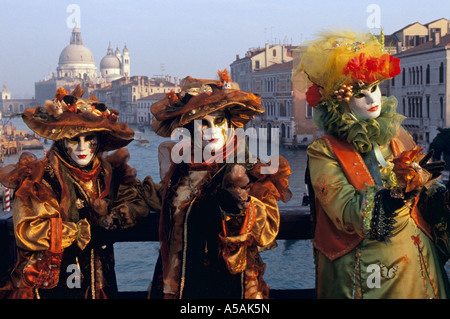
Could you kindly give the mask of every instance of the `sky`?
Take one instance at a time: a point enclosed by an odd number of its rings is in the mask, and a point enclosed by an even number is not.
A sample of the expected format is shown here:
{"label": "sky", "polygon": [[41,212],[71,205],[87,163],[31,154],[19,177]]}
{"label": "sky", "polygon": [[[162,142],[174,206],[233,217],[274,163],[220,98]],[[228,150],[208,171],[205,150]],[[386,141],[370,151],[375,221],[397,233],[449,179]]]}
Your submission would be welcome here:
{"label": "sky", "polygon": [[180,79],[189,75],[198,78],[217,78],[217,70],[228,68],[238,55],[242,58],[250,48],[264,47],[266,43],[300,45],[313,38],[318,31],[331,28],[350,28],[356,31],[368,31],[378,34],[381,26],[386,34],[391,34],[409,24],[416,22],[424,24],[442,18],[450,19],[450,0],[368,0],[308,0],[126,0],[82,0],[36,1],[0,0],[0,86],[6,85],[13,98],[30,98],[34,96],[34,83],[45,78],[51,72],[56,72],[59,56],[64,47],[68,45],[74,21],[80,29],[84,45],[91,49],[98,71],[101,58],[105,56],[110,42],[114,50],[118,47],[121,51],[126,44],[130,54],[131,75],[169,75]]}

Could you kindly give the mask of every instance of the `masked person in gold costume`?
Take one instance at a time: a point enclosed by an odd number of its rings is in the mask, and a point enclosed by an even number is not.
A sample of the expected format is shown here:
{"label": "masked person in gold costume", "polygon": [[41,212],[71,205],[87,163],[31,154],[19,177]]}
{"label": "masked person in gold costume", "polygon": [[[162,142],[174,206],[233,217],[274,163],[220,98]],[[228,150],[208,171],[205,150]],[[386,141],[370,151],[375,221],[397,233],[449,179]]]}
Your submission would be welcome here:
{"label": "masked person in gold costume", "polygon": [[394,97],[382,97],[380,86],[381,82],[395,77],[400,71],[399,60],[386,52],[383,43],[383,37],[378,38],[369,34],[359,34],[349,31],[324,31],[306,49],[301,57],[298,71],[303,71],[310,85],[306,93],[307,102],[314,108],[313,121],[325,134],[313,142],[307,149],[309,167],[307,176],[314,196],[311,202],[315,225],[314,242],[318,298],[448,298],[448,280],[443,265],[448,258],[448,236],[446,230],[449,211],[443,200],[446,196],[445,187],[436,181],[444,167],[444,163],[440,161],[428,163],[431,156],[423,154],[411,137],[400,125],[405,117],[396,113],[397,101]]}
{"label": "masked person in gold costume", "polygon": [[269,288],[263,279],[265,265],[259,254],[262,250],[273,248],[279,228],[278,200],[289,201],[288,176],[291,172],[287,161],[281,157],[277,158],[279,165],[270,172],[264,173],[263,167],[270,167],[266,162],[245,160],[241,162],[237,160],[239,151],[246,153],[235,137],[235,129],[242,128],[253,116],[265,112],[258,97],[251,93],[239,90],[237,84],[232,82],[226,70],[219,73],[220,80],[207,80],[188,77],[183,80],[181,93],[170,92],[164,99],[153,104],[151,110],[155,118],[153,126],[156,133],[165,137],[180,133],[181,142],[170,141],[162,143],[159,148],[161,184],[155,185],[148,177],[142,182],[148,202],[154,206],[159,200],[162,205],[159,232],[161,248],[150,291],[150,298],[268,298]]}
{"label": "masked person in gold costume", "polygon": [[[48,100],[43,107],[26,109],[22,116],[25,123],[37,134],[54,142],[44,158],[38,160],[32,153],[24,152],[17,163],[6,166],[0,173],[0,180],[5,186],[16,189],[13,205],[13,219],[18,255],[17,261],[10,275],[0,287],[0,297],[7,298],[108,298],[116,296],[117,291],[112,243],[107,238],[109,233],[133,226],[141,216],[127,206],[138,202],[134,185],[139,182],[135,177],[135,171],[126,164],[129,157],[128,151],[122,148],[132,141],[134,133],[125,123],[118,122],[118,112],[109,109],[92,95],[89,99],[82,98],[83,90],[78,86],[71,95],[63,88],[57,90],[54,100]],[[121,149],[110,155],[104,156],[104,152]]]}

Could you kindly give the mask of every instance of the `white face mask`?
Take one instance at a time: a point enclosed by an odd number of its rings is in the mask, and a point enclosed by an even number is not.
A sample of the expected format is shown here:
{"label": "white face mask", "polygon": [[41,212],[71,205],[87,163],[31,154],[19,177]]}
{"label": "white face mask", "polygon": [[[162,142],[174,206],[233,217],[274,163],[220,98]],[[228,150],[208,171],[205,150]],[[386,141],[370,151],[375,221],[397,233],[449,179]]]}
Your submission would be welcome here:
{"label": "white face mask", "polygon": [[364,119],[373,119],[378,118],[381,112],[381,98],[382,100],[381,92],[377,84],[366,89],[361,91],[357,94],[353,96],[348,103],[349,107],[358,119],[366,120]]}
{"label": "white face mask", "polygon": [[79,135],[73,138],[64,140],[64,145],[67,153],[73,161],[81,167],[88,165],[94,156],[95,155],[98,143],[97,137],[95,133],[91,133],[87,132]]}
{"label": "white face mask", "polygon": [[216,111],[207,115],[202,118],[202,137],[203,135],[202,145],[204,148],[206,147],[211,150],[217,151],[221,149],[225,145],[226,141],[226,134],[228,127],[228,120],[224,112],[220,111]]}

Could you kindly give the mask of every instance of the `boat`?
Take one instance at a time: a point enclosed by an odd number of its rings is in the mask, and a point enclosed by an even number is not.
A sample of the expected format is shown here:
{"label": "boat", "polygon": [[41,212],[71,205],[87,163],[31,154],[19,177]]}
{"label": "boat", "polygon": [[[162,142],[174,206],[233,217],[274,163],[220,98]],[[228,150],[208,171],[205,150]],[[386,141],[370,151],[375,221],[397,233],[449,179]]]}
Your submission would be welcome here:
{"label": "boat", "polygon": [[139,137],[134,140],[136,141],[142,146],[149,146],[150,144],[148,140],[141,137]]}
{"label": "boat", "polygon": [[22,150],[29,149],[42,149],[43,147],[43,145],[39,139],[35,138],[31,139],[29,139],[19,140],[20,145]]}

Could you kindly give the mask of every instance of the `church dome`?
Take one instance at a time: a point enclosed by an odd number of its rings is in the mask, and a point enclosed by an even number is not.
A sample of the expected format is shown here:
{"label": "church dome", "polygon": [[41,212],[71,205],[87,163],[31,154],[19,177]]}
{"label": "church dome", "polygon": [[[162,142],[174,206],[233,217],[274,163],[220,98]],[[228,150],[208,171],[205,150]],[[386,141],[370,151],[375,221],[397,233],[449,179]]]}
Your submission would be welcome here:
{"label": "church dome", "polygon": [[115,68],[120,69],[120,63],[117,57],[113,55],[108,55],[104,57],[103,57],[100,63],[100,68],[102,69],[111,68]]}
{"label": "church dome", "polygon": [[103,57],[100,63],[100,69],[119,69],[120,71],[120,62],[118,58],[114,55],[113,50],[110,43],[107,51],[107,55]]}
{"label": "church dome", "polygon": [[71,40],[69,45],[64,48],[60,54],[59,59],[59,65],[62,66],[62,65],[85,64],[95,65],[94,58],[90,50],[85,46],[84,46],[81,38],[81,34],[78,28],[74,28],[72,32]]}
{"label": "church dome", "polygon": [[90,64],[95,65],[94,58],[90,50],[84,45],[70,44],[63,49],[59,57],[59,65],[76,64]]}

